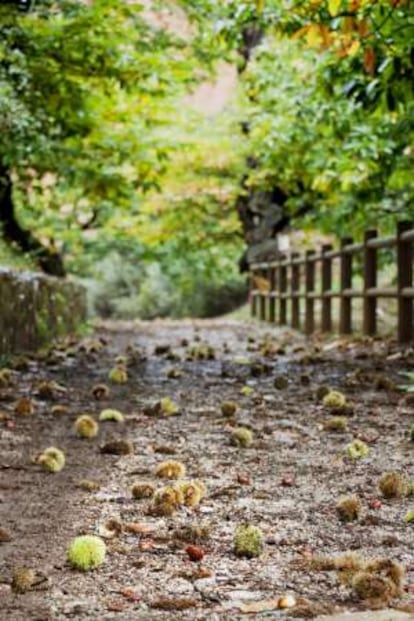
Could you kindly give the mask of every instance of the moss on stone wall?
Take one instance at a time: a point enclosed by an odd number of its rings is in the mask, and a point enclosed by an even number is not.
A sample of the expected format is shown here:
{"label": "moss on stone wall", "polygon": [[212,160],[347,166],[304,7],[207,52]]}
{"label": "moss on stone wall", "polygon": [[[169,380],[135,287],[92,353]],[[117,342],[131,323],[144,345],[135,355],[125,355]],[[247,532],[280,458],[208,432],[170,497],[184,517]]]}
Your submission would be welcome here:
{"label": "moss on stone wall", "polygon": [[86,297],[84,288],[74,282],[58,279],[35,273],[14,271],[0,267],[0,355],[36,349],[55,337],[74,332],[86,318]]}

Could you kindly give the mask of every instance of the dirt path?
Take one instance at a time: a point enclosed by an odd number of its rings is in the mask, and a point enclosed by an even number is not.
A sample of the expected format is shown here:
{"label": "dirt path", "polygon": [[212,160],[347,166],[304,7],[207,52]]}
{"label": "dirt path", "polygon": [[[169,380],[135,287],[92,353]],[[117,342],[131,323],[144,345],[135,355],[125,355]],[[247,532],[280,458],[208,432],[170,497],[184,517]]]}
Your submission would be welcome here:
{"label": "dirt path", "polygon": [[[406,619],[414,619],[414,594],[413,523],[404,523],[403,517],[414,504],[414,496],[384,500],[378,490],[378,479],[384,471],[396,470],[414,479],[414,445],[407,434],[414,421],[414,405],[392,386],[402,381],[398,371],[413,369],[414,353],[389,343],[332,341],[320,344],[306,342],[301,336],[253,324],[222,322],[161,322],[103,327],[95,336],[29,360],[27,368],[13,372],[13,385],[0,387],[0,619],[6,621],[40,621],[74,619],[81,621],[192,619],[224,620],[248,618],[311,618],[327,613],[385,607],[387,602],[360,601],[348,585],[341,584],[335,570],[323,571],[314,559],[319,555],[334,557],[351,550],[365,558],[386,557],[403,565],[406,572],[402,595],[388,604],[410,612]],[[130,490],[134,483],[147,480],[158,487],[163,483],[154,475],[157,465],[168,458],[185,463],[189,478],[203,481],[208,495],[193,509],[182,507],[171,517],[149,515],[148,500],[133,500]],[[111,518],[122,531],[107,539],[108,556],[104,565],[91,573],[78,573],[65,562],[67,543],[78,534],[107,535]],[[343,391],[353,408],[345,411],[347,429],[342,432],[327,431],[322,425],[332,417],[316,395],[322,385]],[[233,551],[233,537],[237,525],[247,522],[260,527],[265,537],[264,551],[257,559],[238,558]],[[78,439],[72,427],[78,414],[92,414],[97,420],[100,410],[110,407],[124,412],[126,424],[101,423],[98,437],[90,441]],[[66,452],[66,467],[58,474],[47,474],[34,462],[40,451],[53,444]],[[340,496],[357,493],[363,506],[356,522],[342,523],[335,508]],[[36,570],[36,582],[28,592],[18,593],[10,586],[14,572],[24,565]],[[116,386],[107,380],[117,355],[124,355],[129,345],[128,383]],[[134,454],[119,456],[101,453],[100,448],[114,438],[133,442]],[[230,443],[235,424],[248,427],[254,432],[254,444],[244,449]],[[343,451],[354,438],[361,438],[370,448],[369,456],[352,462]],[[179,404],[179,415],[165,416],[148,409],[165,396]],[[31,396],[36,411],[27,417],[14,413],[14,404],[20,396]],[[110,397],[97,402],[90,392],[94,385],[103,382],[110,386]],[[206,553],[201,562],[191,562],[186,549],[190,539]],[[237,401],[238,409],[234,417],[224,418],[219,407],[223,400]],[[277,609],[277,600],[286,593],[294,595],[297,605],[285,611]],[[38,394],[42,380],[59,384],[49,399]],[[99,483],[99,489],[89,493],[78,486],[83,478]],[[55,405],[67,405],[67,413],[51,413]],[[207,353],[206,344],[213,348],[208,359],[193,359]],[[98,337],[106,343],[101,350]]]}

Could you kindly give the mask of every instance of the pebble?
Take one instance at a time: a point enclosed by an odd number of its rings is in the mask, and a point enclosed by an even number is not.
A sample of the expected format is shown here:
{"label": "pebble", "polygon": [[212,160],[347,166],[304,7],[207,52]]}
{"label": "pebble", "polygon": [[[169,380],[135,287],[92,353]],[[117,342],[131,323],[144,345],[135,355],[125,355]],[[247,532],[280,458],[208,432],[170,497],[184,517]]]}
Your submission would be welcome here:
{"label": "pebble", "polygon": [[195,590],[203,594],[207,594],[213,590],[215,590],[217,586],[217,582],[215,577],[208,577],[210,578],[205,578],[199,579],[194,581],[194,586]]}
{"label": "pebble", "polygon": [[192,583],[184,579],[177,578],[169,581],[167,587],[168,585],[168,592],[175,595],[185,595],[190,594],[194,592],[194,587]]}

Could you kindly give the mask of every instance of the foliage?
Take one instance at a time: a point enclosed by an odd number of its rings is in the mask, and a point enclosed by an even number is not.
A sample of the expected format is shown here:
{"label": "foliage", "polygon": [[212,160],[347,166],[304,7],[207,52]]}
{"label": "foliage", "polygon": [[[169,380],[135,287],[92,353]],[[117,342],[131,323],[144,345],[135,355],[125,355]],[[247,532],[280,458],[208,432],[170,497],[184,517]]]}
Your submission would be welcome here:
{"label": "foliage", "polygon": [[236,274],[237,250],[233,250],[232,255],[222,257],[222,249],[207,251],[188,250],[187,254],[181,254],[174,241],[164,246],[158,258],[154,255],[150,261],[144,254],[134,259],[133,253],[121,255],[113,251],[95,265],[89,278],[84,280],[88,292],[91,312],[106,317],[129,319],[136,317],[151,319],[156,317],[213,316],[228,312],[243,302],[246,296],[246,279]]}
{"label": "foliage", "polygon": [[[356,228],[376,223],[379,218],[391,224],[395,219],[412,216],[414,187],[411,172],[413,155],[414,106],[413,102],[414,52],[412,45],[414,30],[413,4],[402,0],[344,0],[287,2],[283,0],[258,0],[254,2],[220,2],[198,0],[194,5],[193,17],[200,25],[200,39],[212,48],[212,41],[220,41],[228,51],[235,50],[242,60],[244,103],[248,108],[248,138],[247,153],[255,159],[248,172],[247,189],[279,187],[288,198],[287,206],[292,214],[305,211],[310,222],[331,231],[347,223],[351,217]],[[206,35],[208,22],[212,26]]]}
{"label": "foliage", "polygon": [[406,371],[408,372],[401,372],[402,375],[406,378],[407,378],[408,382],[399,386],[400,389],[407,392],[413,392],[414,394],[414,372],[410,372]]}
{"label": "foliage", "polygon": [[[120,317],[207,314],[222,311],[214,296],[224,284],[226,293],[240,301],[246,289],[234,266],[242,243],[236,214],[232,208],[238,182],[237,151],[234,147],[234,121],[203,118],[186,104],[183,96],[206,74],[189,40],[182,36],[186,28],[173,29],[162,27],[144,11],[140,3],[120,4],[111,0],[99,0],[93,4],[37,2],[35,12],[22,16],[9,7],[1,9],[0,24],[2,35],[0,74],[2,140],[0,162],[12,170],[15,200],[22,223],[48,245],[61,250],[69,270],[88,280],[99,313]],[[178,16],[185,26],[185,15]]]}
{"label": "foliage", "polygon": [[136,209],[139,193],[156,185],[170,146],[153,135],[153,128],[165,122],[169,112],[169,99],[192,80],[192,67],[182,42],[171,34],[150,24],[142,15],[142,6],[137,3],[118,3],[111,0],[98,0],[92,3],[62,2],[58,5],[45,1],[36,4],[37,10],[24,17],[10,7],[0,7],[0,112],[2,139],[0,147],[0,163],[12,171],[16,197],[25,224],[44,238],[77,245],[81,232],[91,224],[104,224],[116,209]]}

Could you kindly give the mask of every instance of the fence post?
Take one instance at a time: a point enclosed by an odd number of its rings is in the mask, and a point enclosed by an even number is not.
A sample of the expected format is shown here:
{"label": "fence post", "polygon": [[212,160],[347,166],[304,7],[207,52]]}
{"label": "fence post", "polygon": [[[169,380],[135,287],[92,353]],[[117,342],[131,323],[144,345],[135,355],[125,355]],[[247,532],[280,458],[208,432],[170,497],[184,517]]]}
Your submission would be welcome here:
{"label": "fence post", "polygon": [[255,272],[253,268],[250,268],[250,311],[251,315],[253,318],[257,318],[257,297],[255,293],[254,292],[256,288],[255,281]]}
{"label": "fence post", "polygon": [[377,321],[376,319],[377,297],[367,297],[367,289],[377,286],[377,250],[374,248],[370,248],[366,245],[368,241],[377,237],[377,230],[369,230],[365,232],[364,239],[364,244],[365,244],[363,256],[364,295],[363,300],[363,332],[368,335],[372,335],[376,334],[376,329]]}
{"label": "fence post", "polygon": [[314,293],[315,283],[315,264],[314,260],[315,252],[314,250],[309,250],[306,252],[305,263],[305,289],[306,293],[305,304],[305,332],[308,336],[313,333],[315,324],[314,317],[314,298],[308,295]]}
{"label": "fence post", "polygon": [[264,289],[264,281],[266,278],[266,271],[261,268],[258,275],[260,279],[259,284],[259,319],[264,322],[266,318],[266,293]]}
{"label": "fence post", "polygon": [[276,303],[274,295],[272,295],[276,289],[276,268],[272,266],[269,269],[268,278],[270,283],[269,296],[269,304],[268,308],[269,316],[269,322],[274,323],[276,319]]}
{"label": "fence post", "polygon": [[353,243],[353,238],[343,238],[341,241],[340,272],[340,288],[341,292],[340,301],[340,308],[339,329],[341,334],[352,334],[352,298],[343,295],[344,289],[352,289],[352,254],[348,254],[343,252],[344,247]]}
{"label": "fence post", "polygon": [[300,327],[300,303],[298,295],[300,288],[300,266],[294,263],[300,256],[299,252],[295,252],[291,254],[291,322],[292,328],[297,329]]}
{"label": "fence post", "polygon": [[287,290],[287,269],[286,265],[282,265],[283,262],[286,261],[286,255],[281,255],[280,258],[278,279],[279,293],[279,325],[286,325],[287,321],[287,301],[284,296]]}
{"label": "fence post", "polygon": [[409,342],[413,336],[413,323],[414,319],[413,306],[413,298],[402,296],[402,289],[413,287],[413,245],[412,241],[404,241],[401,237],[403,233],[413,227],[413,223],[405,221],[398,223],[397,231],[397,277],[398,299],[398,341],[401,343]]}
{"label": "fence post", "polygon": [[330,292],[332,288],[332,259],[325,256],[324,255],[332,250],[332,246],[325,243],[322,247],[321,274],[321,285],[322,305],[321,328],[323,332],[328,332],[332,330],[332,301],[331,297],[325,297],[325,293]]}

